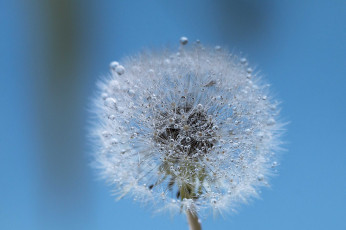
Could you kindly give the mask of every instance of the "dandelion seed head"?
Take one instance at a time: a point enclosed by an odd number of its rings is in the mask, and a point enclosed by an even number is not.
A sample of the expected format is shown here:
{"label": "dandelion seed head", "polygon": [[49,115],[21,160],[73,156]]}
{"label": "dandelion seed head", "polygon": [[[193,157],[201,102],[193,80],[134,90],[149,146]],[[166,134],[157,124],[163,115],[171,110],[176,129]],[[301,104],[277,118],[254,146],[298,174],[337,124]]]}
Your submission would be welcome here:
{"label": "dandelion seed head", "polygon": [[181,209],[199,212],[210,210],[217,212],[234,208],[237,203],[245,202],[250,198],[257,195],[256,190],[268,184],[268,178],[278,164],[275,160],[280,141],[282,125],[278,120],[278,104],[268,92],[268,85],[264,84],[248,65],[247,59],[230,54],[219,46],[212,48],[205,47],[198,43],[188,48],[186,37],[182,37],[179,42],[183,45],[177,53],[167,50],[156,52],[145,52],[129,58],[120,63],[114,62],[110,63],[111,75],[99,84],[100,92],[96,99],[98,124],[95,128],[100,147],[95,156],[97,164],[105,178],[114,186],[116,195],[120,198],[129,195],[138,201],[159,206],[158,210],[169,210],[175,212]]}

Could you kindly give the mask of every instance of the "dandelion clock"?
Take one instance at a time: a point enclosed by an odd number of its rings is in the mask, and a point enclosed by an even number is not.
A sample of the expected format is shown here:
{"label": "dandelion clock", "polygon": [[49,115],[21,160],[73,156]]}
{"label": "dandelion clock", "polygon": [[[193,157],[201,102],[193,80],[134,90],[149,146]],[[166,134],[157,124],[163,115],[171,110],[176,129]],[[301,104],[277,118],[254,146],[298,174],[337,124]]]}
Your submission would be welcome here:
{"label": "dandelion clock", "polygon": [[118,198],[128,196],[151,207],[156,211],[168,211],[172,213],[186,213],[191,229],[201,229],[199,217],[234,209],[239,203],[243,203],[252,197],[257,196],[258,188],[268,185],[268,177],[275,172],[276,154],[279,148],[282,125],[278,120],[278,104],[269,93],[268,84],[264,84],[258,75],[253,72],[246,59],[235,56],[218,46],[212,48],[203,46],[198,41],[193,44],[188,44],[188,39],[182,36],[178,50],[147,51],[134,56],[125,58],[122,62],[111,62],[110,67],[110,75],[98,83],[99,91],[95,99],[95,113],[98,118],[93,130],[97,140],[97,148],[94,155],[95,163],[101,174],[112,186]]}

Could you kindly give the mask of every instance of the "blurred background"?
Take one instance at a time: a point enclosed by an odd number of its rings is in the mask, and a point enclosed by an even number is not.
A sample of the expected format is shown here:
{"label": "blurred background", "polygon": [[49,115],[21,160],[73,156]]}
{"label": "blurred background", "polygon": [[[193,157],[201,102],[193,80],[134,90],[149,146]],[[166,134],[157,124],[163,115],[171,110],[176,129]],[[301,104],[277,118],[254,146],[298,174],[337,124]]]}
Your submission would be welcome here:
{"label": "blurred background", "polygon": [[96,173],[90,166],[92,147],[87,137],[90,99],[95,91],[95,83],[100,76],[107,74],[109,62],[136,53],[146,47],[177,46],[180,36],[185,35],[192,41],[199,39],[205,44],[226,46],[248,57],[250,64],[257,67],[272,85],[272,90],[282,102],[282,117],[291,123],[287,126],[288,131],[284,138],[286,151],[282,156],[278,177],[273,178],[271,188],[262,190],[261,198],[241,207],[238,213],[215,219],[211,216],[202,220],[204,229],[346,229],[346,120],[346,0],[303,1],[245,0],[172,0],[168,1],[152,0],[145,1],[69,0],[0,0],[0,229],[87,229],[113,230],[120,229],[187,229],[187,222],[183,215],[172,218],[167,214],[155,215],[130,199],[115,202],[107,185],[98,179]]}

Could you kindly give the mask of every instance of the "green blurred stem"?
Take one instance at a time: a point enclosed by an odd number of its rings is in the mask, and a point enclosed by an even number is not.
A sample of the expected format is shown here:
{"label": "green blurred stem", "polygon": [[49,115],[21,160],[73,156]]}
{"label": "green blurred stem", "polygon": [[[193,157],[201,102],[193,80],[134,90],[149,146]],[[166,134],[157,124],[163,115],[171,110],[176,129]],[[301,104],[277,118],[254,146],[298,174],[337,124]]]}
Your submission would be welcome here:
{"label": "green blurred stem", "polygon": [[187,210],[186,213],[189,225],[189,229],[192,230],[202,230],[201,225],[198,220],[198,216],[195,214],[191,213],[191,211]]}

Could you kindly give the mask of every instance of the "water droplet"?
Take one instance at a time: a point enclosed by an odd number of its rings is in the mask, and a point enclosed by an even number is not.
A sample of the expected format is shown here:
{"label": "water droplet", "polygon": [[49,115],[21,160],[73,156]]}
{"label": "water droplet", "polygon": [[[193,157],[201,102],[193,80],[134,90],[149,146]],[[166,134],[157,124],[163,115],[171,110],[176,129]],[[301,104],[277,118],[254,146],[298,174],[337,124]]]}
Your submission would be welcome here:
{"label": "water droplet", "polygon": [[[248,68],[247,71],[247,73],[251,74],[253,70],[251,69],[253,68]],[[250,76],[251,76],[251,75],[250,74]]]}
{"label": "water droplet", "polygon": [[106,93],[102,93],[101,96],[102,99],[104,100],[110,96]]}
{"label": "water droplet", "polygon": [[180,42],[182,45],[186,45],[188,42],[188,38],[183,36],[183,37],[180,38]]}
{"label": "water droplet", "polygon": [[107,131],[103,131],[102,134],[103,137],[106,138],[107,138],[111,137],[111,133]]}
{"label": "water droplet", "polygon": [[222,50],[221,49],[221,46],[215,46],[215,50],[218,51]]}
{"label": "water droplet", "polygon": [[112,61],[114,62],[111,62],[109,66],[111,70],[111,71],[115,71],[117,66],[119,66],[119,63],[116,61]]}
{"label": "water droplet", "polygon": [[247,59],[245,58],[241,58],[240,60],[241,64],[246,64],[247,63]]}
{"label": "water droplet", "polygon": [[203,110],[203,105],[202,104],[199,104],[198,103],[197,108],[199,111]]}
{"label": "water droplet", "polygon": [[191,140],[190,136],[189,138],[188,136],[186,139],[186,142],[190,142]]}
{"label": "water droplet", "polygon": [[257,180],[259,181],[263,181],[264,179],[264,177],[261,173],[259,176],[258,174]]}
{"label": "water droplet", "polygon": [[156,72],[152,69],[149,69],[148,71],[150,75],[152,75]]}
{"label": "water droplet", "polygon": [[115,116],[113,115],[109,115],[108,118],[110,120],[115,120]]}
{"label": "water droplet", "polygon": [[115,70],[116,71],[118,75],[123,75],[125,73],[125,69],[122,65],[118,65]]}
{"label": "water droplet", "polygon": [[274,119],[272,118],[271,118],[267,121],[267,125],[274,125],[276,123]]}
{"label": "water droplet", "polygon": [[114,138],[114,139],[111,140],[111,145],[117,145],[118,144],[118,140]]}
{"label": "water droplet", "polygon": [[135,95],[135,91],[131,89],[129,90],[128,91],[129,96],[133,97]]}
{"label": "water droplet", "polygon": [[107,98],[104,103],[105,106],[110,109],[116,109],[116,100],[113,98]]}

